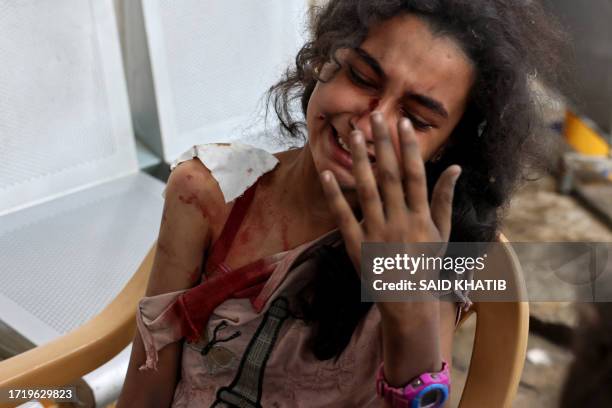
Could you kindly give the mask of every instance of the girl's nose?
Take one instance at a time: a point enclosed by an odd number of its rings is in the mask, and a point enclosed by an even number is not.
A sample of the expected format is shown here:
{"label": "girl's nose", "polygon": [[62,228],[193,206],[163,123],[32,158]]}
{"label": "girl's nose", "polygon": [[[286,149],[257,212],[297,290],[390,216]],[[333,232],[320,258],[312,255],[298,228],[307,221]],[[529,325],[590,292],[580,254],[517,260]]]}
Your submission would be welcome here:
{"label": "girl's nose", "polygon": [[371,121],[370,117],[372,112],[377,111],[381,112],[385,118],[389,118],[389,113],[381,103],[380,99],[373,99],[369,101],[367,108],[363,110],[356,115],[355,115],[350,118],[350,123],[352,130],[357,129],[357,128],[363,132],[366,142],[370,143],[374,143],[374,137],[371,126]]}

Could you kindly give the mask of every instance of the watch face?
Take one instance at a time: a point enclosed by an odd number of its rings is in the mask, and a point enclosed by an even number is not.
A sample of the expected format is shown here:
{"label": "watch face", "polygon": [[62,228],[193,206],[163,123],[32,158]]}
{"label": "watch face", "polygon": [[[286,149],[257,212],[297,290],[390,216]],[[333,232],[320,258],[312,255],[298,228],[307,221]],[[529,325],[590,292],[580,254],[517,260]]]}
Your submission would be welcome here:
{"label": "watch face", "polygon": [[442,397],[440,390],[436,389],[428,391],[422,396],[419,407],[422,408],[437,407],[442,401]]}

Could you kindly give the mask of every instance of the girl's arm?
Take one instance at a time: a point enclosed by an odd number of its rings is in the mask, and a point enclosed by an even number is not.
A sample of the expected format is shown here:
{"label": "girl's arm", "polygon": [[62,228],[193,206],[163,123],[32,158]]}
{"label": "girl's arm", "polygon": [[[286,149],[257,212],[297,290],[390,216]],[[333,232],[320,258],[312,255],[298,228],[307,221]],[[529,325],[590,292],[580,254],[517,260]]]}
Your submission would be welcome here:
{"label": "girl's arm", "polygon": [[[375,146],[377,173],[375,177],[368,157],[363,134],[358,129],[352,133],[350,149],[353,161],[353,169],[363,222],[358,222],[331,171],[322,172],[321,179],[331,210],[335,214],[344,239],[347,251],[358,271],[360,271],[361,247],[362,242],[395,243],[447,243],[450,235],[454,187],[461,170],[458,166],[451,166],[442,173],[433,190],[430,204],[428,198],[425,168],[414,129],[408,119],[404,118],[398,124],[400,159],[396,155],[390,133],[381,114],[375,112],[370,117]],[[433,298],[420,302],[377,302],[381,317],[385,380],[392,386],[403,386],[424,372],[437,372],[442,368],[441,345],[448,349],[452,340],[448,330],[448,308]],[[444,319],[444,327],[439,325]]]}
{"label": "girl's arm", "polygon": [[[204,253],[210,241],[210,227],[205,208],[214,205],[221,197],[217,184],[208,171],[197,159],[180,164],[171,174],[166,189],[165,204],[160,229],[156,253],[145,296],[152,296],[193,287],[199,280]],[[129,365],[123,388],[116,408],[139,407],[170,407],[179,378],[182,347],[180,342],[170,344],[159,351],[158,370],[138,370],[145,361],[145,352],[140,333],[136,331]]]}
{"label": "girl's arm", "polygon": [[425,372],[432,372],[439,371],[442,365],[442,360],[447,361],[450,370],[452,363],[452,346],[457,314],[457,304],[452,302],[410,303],[412,311],[405,313],[415,317],[408,321],[387,316],[382,318],[383,352],[385,368],[385,378],[390,385],[399,386],[405,385],[407,379],[412,379]]}

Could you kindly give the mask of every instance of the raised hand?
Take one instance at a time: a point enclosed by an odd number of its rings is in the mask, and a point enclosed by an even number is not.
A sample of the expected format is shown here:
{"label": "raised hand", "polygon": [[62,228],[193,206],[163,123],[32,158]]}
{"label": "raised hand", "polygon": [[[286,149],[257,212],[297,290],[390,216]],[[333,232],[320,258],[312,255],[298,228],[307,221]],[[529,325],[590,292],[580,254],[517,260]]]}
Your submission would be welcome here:
{"label": "raised hand", "polygon": [[338,219],[339,228],[344,238],[347,251],[358,271],[359,269],[362,242],[405,243],[432,242],[447,242],[450,234],[453,196],[455,183],[461,172],[460,166],[452,165],[442,173],[434,188],[431,205],[428,201],[427,184],[424,164],[413,126],[406,117],[398,122],[401,156],[400,161],[396,156],[389,131],[381,114],[375,111],[370,117],[375,144],[376,162],[376,178],[369,161],[362,131],[356,130],[351,133],[351,152],[353,163],[353,172],[363,217],[362,223],[356,219],[332,172],[324,171],[321,176],[323,187],[332,211]]}
{"label": "raised hand", "polygon": [[[347,251],[355,266],[356,270],[360,272],[361,242],[406,243],[433,242],[448,242],[451,228],[452,203],[455,184],[462,170],[454,164],[442,173],[434,188],[431,205],[428,201],[425,168],[413,127],[409,120],[404,118],[398,122],[401,157],[399,161],[396,155],[389,130],[381,114],[375,112],[370,117],[375,143],[376,165],[376,178],[369,161],[363,135],[359,130],[352,132],[350,146],[353,163],[352,169],[363,217],[361,223],[356,219],[332,172],[326,171],[321,174],[322,184],[331,209],[337,218],[339,227],[344,238]],[[378,302],[377,306],[381,314],[381,326],[383,346],[385,377],[390,384],[403,385],[422,372],[439,370],[442,364],[440,328],[440,303],[434,299],[426,302]]]}

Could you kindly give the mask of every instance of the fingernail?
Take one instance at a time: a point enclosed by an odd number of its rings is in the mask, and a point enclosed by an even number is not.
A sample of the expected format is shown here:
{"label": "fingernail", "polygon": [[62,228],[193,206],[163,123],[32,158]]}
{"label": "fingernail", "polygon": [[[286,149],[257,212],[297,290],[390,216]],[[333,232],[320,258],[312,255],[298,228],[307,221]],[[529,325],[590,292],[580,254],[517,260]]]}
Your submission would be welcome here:
{"label": "fingernail", "polygon": [[453,183],[456,183],[458,180],[462,172],[462,168],[460,166],[456,166],[458,167],[458,172],[457,170],[455,177],[454,175]]}
{"label": "fingernail", "polygon": [[382,119],[382,113],[379,111],[373,111],[371,115],[374,120],[379,121]]}
{"label": "fingernail", "polygon": [[363,142],[363,138],[360,132],[358,131],[353,131],[352,133],[353,143],[356,144],[360,144]]}
{"label": "fingernail", "polygon": [[400,126],[401,126],[403,130],[409,130],[411,123],[409,119],[405,117],[403,117],[400,121]]}
{"label": "fingernail", "polygon": [[321,172],[321,177],[322,181],[327,183],[331,181],[331,175],[329,171],[328,170]]}

